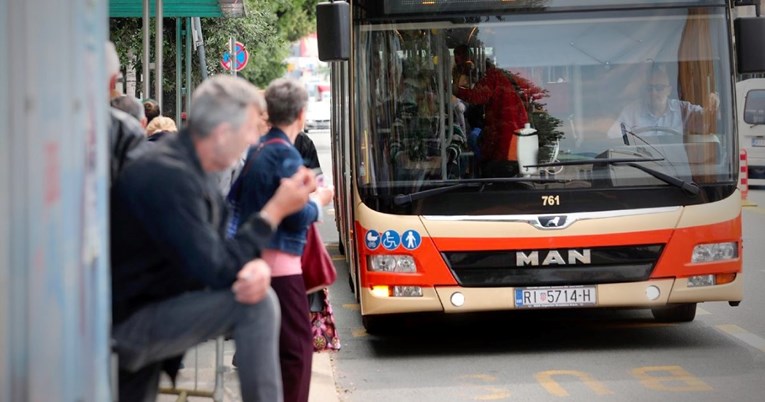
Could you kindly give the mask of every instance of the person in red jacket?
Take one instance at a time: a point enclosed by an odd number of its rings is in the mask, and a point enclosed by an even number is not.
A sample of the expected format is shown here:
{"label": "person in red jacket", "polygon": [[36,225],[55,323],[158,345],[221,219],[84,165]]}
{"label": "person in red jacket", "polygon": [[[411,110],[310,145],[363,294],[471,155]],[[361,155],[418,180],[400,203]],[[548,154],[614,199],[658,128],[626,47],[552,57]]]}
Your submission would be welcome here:
{"label": "person in red jacket", "polygon": [[[517,139],[515,134],[516,130],[523,128],[528,121],[528,116],[523,102],[506,72],[487,62],[487,68],[484,76],[477,81],[473,87],[457,81],[453,82],[452,92],[457,98],[474,105],[484,105],[485,111],[485,124],[479,140],[481,159],[478,164],[483,177],[503,177],[514,176],[518,174],[517,157]],[[455,48],[455,62],[468,61],[468,57],[458,57]]]}

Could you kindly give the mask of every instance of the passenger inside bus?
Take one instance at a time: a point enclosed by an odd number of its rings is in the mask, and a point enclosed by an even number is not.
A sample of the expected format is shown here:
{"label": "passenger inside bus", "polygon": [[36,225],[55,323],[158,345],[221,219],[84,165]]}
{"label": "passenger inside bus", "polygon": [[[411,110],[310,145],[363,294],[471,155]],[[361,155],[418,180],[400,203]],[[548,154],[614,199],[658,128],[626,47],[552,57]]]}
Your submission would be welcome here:
{"label": "passenger inside bus", "polygon": [[484,127],[479,138],[480,158],[478,164],[481,177],[512,177],[518,175],[516,131],[524,127],[525,123],[529,122],[527,111],[511,80],[512,74],[497,67],[487,60],[486,70],[483,76],[471,87],[469,77],[471,73],[472,62],[470,57],[465,55],[466,46],[458,46],[455,50],[455,61],[457,71],[461,72],[452,83],[452,91],[453,95],[471,105],[484,105]]}
{"label": "passenger inside bus", "polygon": [[[458,178],[463,170],[459,165],[459,157],[466,148],[466,140],[463,126],[459,122],[463,110],[454,103],[442,105],[433,72],[421,66],[404,65],[398,90],[399,94],[395,112],[395,119],[391,129],[390,155],[398,180],[420,180],[438,178],[441,173],[443,157],[447,168],[446,176],[451,179]],[[446,108],[441,116],[441,106]],[[451,112],[452,116],[446,116]]]}

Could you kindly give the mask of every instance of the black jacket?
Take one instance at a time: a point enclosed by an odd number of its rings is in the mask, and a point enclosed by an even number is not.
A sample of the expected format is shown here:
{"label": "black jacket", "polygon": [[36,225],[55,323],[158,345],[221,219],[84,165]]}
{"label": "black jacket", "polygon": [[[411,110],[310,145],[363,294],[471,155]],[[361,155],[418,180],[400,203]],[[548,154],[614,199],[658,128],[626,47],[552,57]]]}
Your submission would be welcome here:
{"label": "black jacket", "polygon": [[296,138],[294,145],[300,154],[304,161],[304,166],[310,169],[317,169],[321,170],[317,151],[313,142],[309,136],[305,132],[300,132]]}
{"label": "black jacket", "polygon": [[225,239],[225,229],[229,215],[226,206],[213,181],[202,169],[190,137],[183,131],[178,136],[159,143],[125,167],[112,188],[112,218],[111,239],[113,323],[120,323],[134,312],[148,304],[171,298],[187,291],[205,288],[220,289],[230,287],[236,278],[236,274],[246,262],[260,255],[260,251],[268,242],[272,234],[271,227],[256,214],[243,224],[232,239]]}
{"label": "black jacket", "polygon": [[147,151],[148,147],[144,131],[140,124],[134,117],[115,108],[111,107],[110,112],[109,139],[109,149],[111,150],[110,167],[110,175],[111,183],[113,183],[127,162],[137,158],[143,153]]}

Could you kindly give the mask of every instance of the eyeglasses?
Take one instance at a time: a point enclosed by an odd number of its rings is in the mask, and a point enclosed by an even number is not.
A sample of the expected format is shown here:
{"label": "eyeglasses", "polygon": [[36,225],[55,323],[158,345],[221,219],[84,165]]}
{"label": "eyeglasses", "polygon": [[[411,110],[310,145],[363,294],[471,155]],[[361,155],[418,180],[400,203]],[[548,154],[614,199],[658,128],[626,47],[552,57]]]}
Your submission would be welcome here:
{"label": "eyeglasses", "polygon": [[647,90],[650,91],[662,91],[670,87],[669,86],[668,84],[650,84],[648,85],[647,86]]}

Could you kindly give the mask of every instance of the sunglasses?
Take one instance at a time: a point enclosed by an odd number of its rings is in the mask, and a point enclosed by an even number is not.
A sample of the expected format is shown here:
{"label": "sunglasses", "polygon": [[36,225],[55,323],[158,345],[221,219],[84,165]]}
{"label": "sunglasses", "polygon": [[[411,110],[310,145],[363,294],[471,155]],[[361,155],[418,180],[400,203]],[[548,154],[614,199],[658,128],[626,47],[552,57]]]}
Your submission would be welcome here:
{"label": "sunglasses", "polygon": [[670,87],[669,86],[668,84],[655,84],[653,85],[647,85],[647,90],[650,91],[662,91]]}

